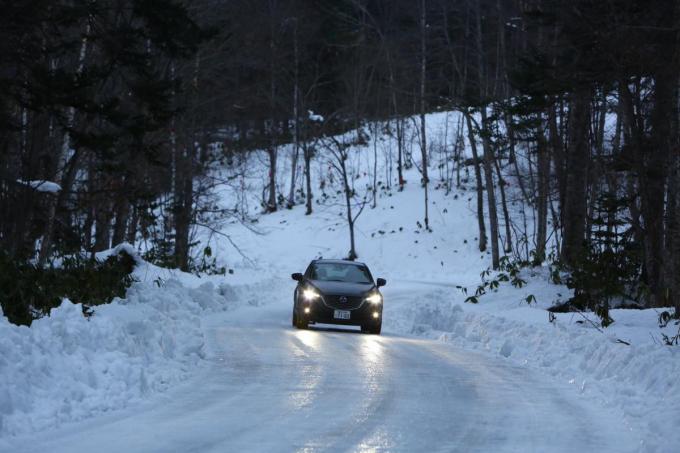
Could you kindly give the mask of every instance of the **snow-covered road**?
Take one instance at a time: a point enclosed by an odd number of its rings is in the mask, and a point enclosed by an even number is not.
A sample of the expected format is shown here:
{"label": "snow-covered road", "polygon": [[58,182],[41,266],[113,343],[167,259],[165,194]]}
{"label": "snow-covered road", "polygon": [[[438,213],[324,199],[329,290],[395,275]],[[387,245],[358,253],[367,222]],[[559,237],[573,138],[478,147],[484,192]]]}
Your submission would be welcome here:
{"label": "snow-covered road", "polygon": [[39,452],[114,452],[343,451],[586,452],[615,452],[636,451],[637,443],[627,429],[616,422],[616,416],[578,396],[573,386],[557,386],[541,375],[496,359],[475,353],[466,352],[440,342],[387,334],[376,336],[336,329],[294,330],[290,325],[288,303],[280,302],[265,308],[247,307],[212,320],[209,332],[213,361],[210,367],[183,385],[130,409],[32,436],[30,444],[19,439],[14,451]]}

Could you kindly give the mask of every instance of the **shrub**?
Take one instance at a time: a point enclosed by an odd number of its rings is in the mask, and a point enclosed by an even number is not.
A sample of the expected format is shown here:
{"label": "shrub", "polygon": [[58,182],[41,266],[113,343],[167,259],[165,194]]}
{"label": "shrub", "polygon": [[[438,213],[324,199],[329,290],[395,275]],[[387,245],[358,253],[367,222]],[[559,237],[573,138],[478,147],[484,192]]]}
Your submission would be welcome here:
{"label": "shrub", "polygon": [[[460,290],[466,297],[465,303],[478,303],[481,296],[487,293],[487,290],[497,291],[502,282],[509,282],[514,288],[521,288],[526,285],[526,281],[519,276],[523,267],[527,267],[531,264],[526,261],[513,261],[507,256],[502,256],[499,262],[499,271],[492,277],[492,269],[488,268],[480,274],[481,282],[475,291],[474,295],[469,296],[467,287],[456,285],[456,288]],[[531,294],[523,299],[527,304],[535,303],[537,298]]]}
{"label": "shrub", "polygon": [[0,252],[0,304],[4,314],[10,322],[19,325],[30,325],[33,320],[49,314],[51,309],[60,305],[63,298],[67,298],[74,302],[83,304],[84,315],[91,314],[90,307],[110,302],[115,297],[124,297],[126,290],[134,280],[131,274],[135,264],[135,258],[122,251],[103,261],[87,259],[81,256],[75,256],[64,258],[60,265],[47,268],[39,268],[29,262],[18,262]]}
{"label": "shrub", "polygon": [[595,216],[591,219],[593,231],[592,236],[580,257],[574,263],[566,280],[567,287],[574,290],[573,296],[568,302],[570,306],[578,310],[591,310],[598,315],[604,328],[614,321],[608,314],[612,303],[627,300],[638,302],[645,288],[641,283],[642,254],[639,246],[635,240],[633,230],[627,223],[621,212],[627,208],[627,200],[604,193],[596,202]]}

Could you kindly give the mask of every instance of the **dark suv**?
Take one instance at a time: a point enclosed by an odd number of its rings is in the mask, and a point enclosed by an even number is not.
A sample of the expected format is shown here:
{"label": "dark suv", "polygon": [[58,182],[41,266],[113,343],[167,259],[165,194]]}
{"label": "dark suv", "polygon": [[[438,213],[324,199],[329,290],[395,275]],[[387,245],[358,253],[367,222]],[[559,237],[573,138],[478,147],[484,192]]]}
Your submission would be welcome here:
{"label": "dark suv", "polygon": [[293,326],[304,329],[311,323],[323,323],[361,326],[362,332],[380,334],[382,322],[383,298],[378,288],[387,284],[384,279],[378,278],[375,282],[366,264],[345,260],[314,260],[309,265],[304,274],[294,273],[291,277],[298,282],[294,294],[294,303],[292,320]]}

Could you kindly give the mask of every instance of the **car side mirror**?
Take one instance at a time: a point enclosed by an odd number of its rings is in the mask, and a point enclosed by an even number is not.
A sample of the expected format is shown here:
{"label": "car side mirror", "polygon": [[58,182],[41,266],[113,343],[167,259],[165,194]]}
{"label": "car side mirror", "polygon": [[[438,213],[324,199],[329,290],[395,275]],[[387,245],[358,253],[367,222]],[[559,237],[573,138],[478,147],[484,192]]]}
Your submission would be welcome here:
{"label": "car side mirror", "polygon": [[291,276],[292,279],[298,281],[298,282],[303,280],[303,275],[300,273],[293,273]]}
{"label": "car side mirror", "polygon": [[384,278],[378,278],[376,281],[376,286],[379,287],[385,286],[387,282],[386,281]]}

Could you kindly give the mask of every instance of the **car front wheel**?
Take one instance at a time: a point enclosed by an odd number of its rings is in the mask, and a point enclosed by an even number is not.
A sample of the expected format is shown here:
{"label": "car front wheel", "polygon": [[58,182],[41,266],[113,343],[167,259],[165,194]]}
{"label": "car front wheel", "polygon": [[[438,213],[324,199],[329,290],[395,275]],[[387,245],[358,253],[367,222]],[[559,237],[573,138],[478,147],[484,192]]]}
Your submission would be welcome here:
{"label": "car front wheel", "polygon": [[297,312],[294,312],[294,318],[295,326],[299,329],[307,329],[308,327],[308,321],[306,318],[297,315]]}

